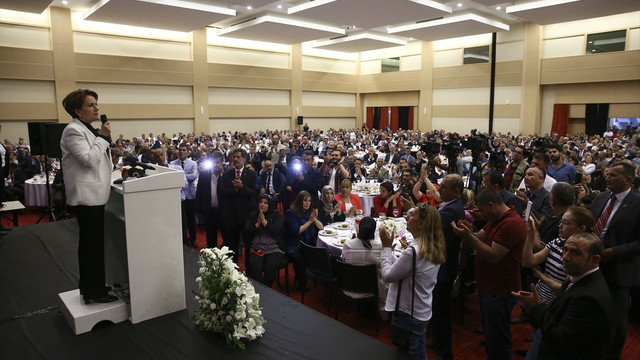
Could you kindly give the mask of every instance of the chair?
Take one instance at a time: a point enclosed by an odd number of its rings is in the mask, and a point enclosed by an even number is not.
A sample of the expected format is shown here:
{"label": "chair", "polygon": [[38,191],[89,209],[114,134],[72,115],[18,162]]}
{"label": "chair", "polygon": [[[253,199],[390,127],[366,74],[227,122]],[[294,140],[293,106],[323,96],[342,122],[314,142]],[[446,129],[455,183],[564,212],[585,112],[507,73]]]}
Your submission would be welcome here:
{"label": "chair", "polygon": [[280,287],[280,271],[284,269],[285,285],[285,289],[288,297],[289,295],[290,297],[289,284],[289,262],[286,257],[283,258],[283,262],[276,272],[276,281]]}
{"label": "chair", "polygon": [[340,296],[356,302],[369,302],[374,304],[376,309],[376,336],[378,336],[378,329],[379,317],[377,309],[378,299],[378,282],[376,264],[366,265],[353,265],[339,260],[336,262],[338,278],[338,289],[336,303],[335,319],[338,320],[339,304]]}
{"label": "chair", "polygon": [[[332,265],[331,258],[326,248],[315,247],[300,241],[301,246],[300,250],[305,266],[305,277],[304,284],[306,284],[307,279],[311,279],[315,282],[322,282],[327,284],[327,290],[329,297],[328,314],[330,314],[331,304],[331,293],[330,289],[333,283],[337,283],[337,279],[334,274]],[[304,304],[304,298],[306,290],[306,286],[303,286],[301,298],[301,303]]]}

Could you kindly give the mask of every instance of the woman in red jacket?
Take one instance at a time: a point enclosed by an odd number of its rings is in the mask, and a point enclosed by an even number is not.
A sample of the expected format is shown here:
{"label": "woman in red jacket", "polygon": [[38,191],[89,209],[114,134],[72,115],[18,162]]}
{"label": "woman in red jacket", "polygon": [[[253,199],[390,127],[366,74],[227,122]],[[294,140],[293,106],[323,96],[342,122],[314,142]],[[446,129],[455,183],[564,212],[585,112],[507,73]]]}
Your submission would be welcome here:
{"label": "woman in red jacket", "polygon": [[402,214],[402,206],[399,192],[394,193],[393,184],[389,181],[384,181],[380,186],[380,194],[374,197],[373,201],[375,212],[372,216],[378,216],[382,214],[389,216],[397,217]]}
{"label": "woman in red jacket", "polygon": [[362,214],[362,206],[359,197],[356,195],[351,193],[352,186],[352,182],[348,179],[344,179],[341,183],[341,192],[334,197],[337,202],[342,202],[341,209],[347,216],[355,216],[359,209]]}

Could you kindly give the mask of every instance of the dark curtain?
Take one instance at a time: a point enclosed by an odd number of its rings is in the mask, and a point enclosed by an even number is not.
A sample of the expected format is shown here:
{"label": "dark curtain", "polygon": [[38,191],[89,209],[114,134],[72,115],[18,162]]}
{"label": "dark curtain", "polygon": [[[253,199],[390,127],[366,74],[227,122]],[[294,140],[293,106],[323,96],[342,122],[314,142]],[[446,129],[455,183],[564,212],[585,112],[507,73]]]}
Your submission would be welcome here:
{"label": "dark curtain", "polygon": [[560,136],[566,136],[568,128],[569,114],[569,110],[570,104],[555,104],[554,106],[552,126],[551,129],[552,133],[556,133]]}
{"label": "dark curtain", "polygon": [[380,127],[380,120],[381,108],[379,107],[374,107],[373,110],[373,116],[372,129],[379,129]]}
{"label": "dark curtain", "polygon": [[389,125],[391,129],[392,132],[397,132],[398,128],[398,107],[390,107],[389,109],[391,110],[390,114]]}
{"label": "dark curtain", "polygon": [[373,124],[373,120],[374,108],[372,107],[367,107],[366,112],[366,116],[365,125],[368,129],[372,129]]}
{"label": "dark curtain", "polygon": [[608,116],[609,104],[607,103],[605,104],[586,104],[585,121],[585,130],[586,134],[591,135],[602,135],[606,130],[608,123]]}
{"label": "dark curtain", "polygon": [[388,109],[390,108],[386,107],[381,107],[380,109],[379,126],[375,128],[380,129],[384,129],[388,124],[389,118]]}
{"label": "dark curtain", "polygon": [[400,106],[402,107],[398,107],[398,128],[401,128],[406,130],[411,128],[409,126],[410,122],[410,115],[412,107],[404,106]]}

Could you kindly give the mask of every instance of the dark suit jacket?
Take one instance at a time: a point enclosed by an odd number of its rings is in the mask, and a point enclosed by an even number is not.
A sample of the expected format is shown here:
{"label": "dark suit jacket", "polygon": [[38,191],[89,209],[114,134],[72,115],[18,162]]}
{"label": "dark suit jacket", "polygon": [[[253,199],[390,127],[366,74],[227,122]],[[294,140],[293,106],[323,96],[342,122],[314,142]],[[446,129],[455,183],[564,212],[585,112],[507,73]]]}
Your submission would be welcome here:
{"label": "dark suit jacket", "polygon": [[244,186],[237,192],[231,183],[236,178],[236,168],[227,169],[223,174],[220,180],[220,190],[219,195],[221,195],[224,210],[223,215],[226,226],[237,226],[244,227],[246,221],[251,210],[256,208],[257,188],[256,190],[257,175],[255,171],[248,169],[244,167],[241,173],[241,179]]}
{"label": "dark suit jacket", "polygon": [[[285,188],[286,183],[286,179],[284,175],[282,175],[278,169],[274,168],[273,171],[272,180],[273,186],[275,193],[278,193],[282,195]],[[260,188],[264,188],[268,193],[268,189],[266,189],[268,176],[267,172],[263,170],[260,174]]]}
{"label": "dark suit jacket", "polygon": [[522,216],[525,207],[523,203],[515,194],[511,193],[506,189],[502,189],[500,193],[500,195],[506,205],[509,207],[513,206],[518,214]]}
{"label": "dark suit jacket", "polygon": [[[610,262],[600,264],[600,266],[608,284],[623,287],[628,287],[637,285],[640,269],[640,196],[631,190],[624,199],[611,219],[608,229],[602,239],[606,248],[612,248],[614,256]],[[591,204],[590,209],[597,221],[611,195],[611,191],[606,191],[597,196]]]}
{"label": "dark suit jacket", "polygon": [[536,197],[533,201],[532,208],[531,206],[531,211],[539,220],[543,215],[546,219],[552,217],[554,213],[551,207],[550,202],[550,193],[543,187],[536,192]]}
{"label": "dark suit jacket", "polygon": [[599,270],[581,279],[577,282],[563,294],[557,297],[550,305],[540,304],[532,308],[529,313],[531,323],[542,330],[542,341],[539,352],[539,359],[551,360],[590,359],[603,359],[610,346],[614,327],[615,309],[608,287],[600,270]]}
{"label": "dark suit jacket", "polygon": [[385,157],[385,161],[386,163],[397,164],[399,163],[401,155],[397,150],[393,157],[392,158],[390,153],[387,153]]}
{"label": "dark suit jacket", "polygon": [[446,206],[439,211],[442,223],[442,229],[446,246],[446,262],[440,266],[437,278],[438,281],[443,281],[453,283],[457,275],[458,259],[461,241],[461,238],[454,233],[451,222],[465,219],[464,205],[462,199],[459,198]]}
{"label": "dark suit jacket", "polygon": [[[199,173],[198,184],[196,190],[196,195],[195,199],[196,207],[196,212],[203,214],[205,219],[209,219],[210,215],[211,203],[211,182],[212,170],[204,171]],[[219,177],[217,184],[217,189],[219,210],[222,206],[222,199],[220,187],[221,182]]]}

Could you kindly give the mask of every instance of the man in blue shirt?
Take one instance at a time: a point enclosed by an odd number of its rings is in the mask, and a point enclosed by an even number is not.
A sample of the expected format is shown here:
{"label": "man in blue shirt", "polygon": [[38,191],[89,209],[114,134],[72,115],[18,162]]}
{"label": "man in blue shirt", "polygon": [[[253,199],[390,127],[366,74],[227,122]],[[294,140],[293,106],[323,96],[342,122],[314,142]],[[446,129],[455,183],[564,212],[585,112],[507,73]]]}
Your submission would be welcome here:
{"label": "man in blue shirt", "polygon": [[552,176],[556,181],[561,182],[566,182],[572,184],[574,183],[577,171],[576,167],[572,164],[568,162],[563,159],[562,148],[560,144],[555,144],[550,146],[548,151],[552,162],[547,171],[547,175]]}
{"label": "man in blue shirt", "polygon": [[181,190],[182,208],[182,222],[183,242],[195,248],[198,247],[196,240],[195,209],[195,200],[196,190],[195,181],[198,175],[197,164],[188,157],[189,153],[189,146],[185,143],[180,143],[178,152],[179,158],[171,162],[171,165],[181,166],[185,174],[185,185]]}

